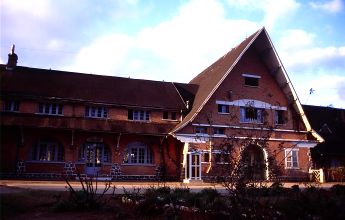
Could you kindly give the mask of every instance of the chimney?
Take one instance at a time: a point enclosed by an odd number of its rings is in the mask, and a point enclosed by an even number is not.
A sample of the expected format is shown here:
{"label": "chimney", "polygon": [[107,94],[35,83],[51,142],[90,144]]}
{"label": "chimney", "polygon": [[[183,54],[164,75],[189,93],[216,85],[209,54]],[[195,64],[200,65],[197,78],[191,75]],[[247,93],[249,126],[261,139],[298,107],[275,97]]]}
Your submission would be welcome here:
{"label": "chimney", "polygon": [[15,53],[14,50],[15,52],[15,45],[13,44],[11,48],[11,50],[9,54],[8,55],[8,60],[6,68],[8,70],[12,70],[16,67],[17,63],[18,57]]}

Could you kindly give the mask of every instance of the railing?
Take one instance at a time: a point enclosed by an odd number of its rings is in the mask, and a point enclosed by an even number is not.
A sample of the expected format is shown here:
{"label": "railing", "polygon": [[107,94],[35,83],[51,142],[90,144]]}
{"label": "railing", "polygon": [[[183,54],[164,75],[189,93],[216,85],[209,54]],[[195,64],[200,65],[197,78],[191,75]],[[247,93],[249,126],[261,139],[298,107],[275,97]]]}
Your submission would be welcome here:
{"label": "railing", "polygon": [[320,183],[324,183],[325,181],[325,176],[323,170],[324,169],[310,169],[309,172],[311,176],[311,180],[314,180]]}

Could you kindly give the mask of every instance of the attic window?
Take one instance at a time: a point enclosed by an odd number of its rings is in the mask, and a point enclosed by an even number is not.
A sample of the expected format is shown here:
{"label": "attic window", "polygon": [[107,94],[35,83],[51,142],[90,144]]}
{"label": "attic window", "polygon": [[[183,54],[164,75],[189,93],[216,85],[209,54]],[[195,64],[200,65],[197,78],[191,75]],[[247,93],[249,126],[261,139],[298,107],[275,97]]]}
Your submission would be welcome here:
{"label": "attic window", "polygon": [[177,119],[177,113],[175,112],[163,112],[163,120],[171,120],[176,121]]}
{"label": "attic window", "polygon": [[260,86],[259,85],[259,80],[261,77],[262,76],[247,74],[242,74],[242,75],[244,78],[244,82],[245,86],[256,87]]}

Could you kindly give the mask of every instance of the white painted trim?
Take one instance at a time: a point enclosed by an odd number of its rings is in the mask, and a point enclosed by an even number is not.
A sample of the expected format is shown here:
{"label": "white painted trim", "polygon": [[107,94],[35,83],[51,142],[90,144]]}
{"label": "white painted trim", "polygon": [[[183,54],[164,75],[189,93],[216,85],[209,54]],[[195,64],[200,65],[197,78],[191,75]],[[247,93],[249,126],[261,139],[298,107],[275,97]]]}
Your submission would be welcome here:
{"label": "white painted trim", "polygon": [[[285,169],[300,169],[299,156],[298,154],[299,150],[298,148],[284,148],[284,165]],[[292,167],[288,167],[287,164],[287,156],[290,152],[292,154],[293,151],[296,151],[297,153],[297,167],[293,167],[293,160],[291,161],[292,165]]]}
{"label": "white painted trim", "polygon": [[247,77],[260,79],[261,77],[261,76],[249,74],[242,74],[243,77]]}
{"label": "white painted trim", "polygon": [[296,92],[286,71],[284,65],[283,65],[279,56],[268,34],[266,30],[264,28],[264,31],[269,42],[274,53],[276,58],[277,58],[278,63],[282,70],[283,75],[286,81],[286,83],[292,95],[294,100],[294,104],[295,104],[297,109],[296,109],[300,114],[302,118],[302,120],[308,132],[309,130],[313,136],[314,136],[319,143],[324,142],[324,139],[317,133],[312,129],[310,124],[305,114],[299,99]]}
{"label": "white painted trim", "polygon": [[194,123],[191,125],[196,126],[214,127],[227,128],[239,129],[252,130],[261,130],[270,131],[270,130],[278,132],[283,132],[300,133],[308,133],[308,131],[301,131],[285,129],[271,129],[259,127],[248,127],[238,126],[224,125],[220,125],[200,124]]}
{"label": "white painted trim", "polygon": [[232,106],[247,107],[251,107],[265,109],[283,110],[286,111],[287,109],[287,107],[283,106],[275,106],[265,102],[257,100],[249,99],[239,99],[241,100],[228,101],[216,100],[216,104],[219,104]]}
{"label": "white painted trim", "polygon": [[[211,139],[212,138],[225,138],[223,137],[219,137],[212,135],[210,135],[206,134],[202,136],[194,134],[188,134],[178,133],[180,134],[175,134],[174,138],[175,137],[182,142],[184,142],[186,141],[191,143],[205,143]],[[269,139],[264,138],[260,138],[248,136],[229,136],[229,138],[240,139],[245,139],[262,140],[272,141],[289,142],[295,142],[296,144],[303,143],[317,144],[318,142],[307,140],[294,139],[274,138],[267,138]],[[184,140],[186,140],[185,141],[181,141]]]}

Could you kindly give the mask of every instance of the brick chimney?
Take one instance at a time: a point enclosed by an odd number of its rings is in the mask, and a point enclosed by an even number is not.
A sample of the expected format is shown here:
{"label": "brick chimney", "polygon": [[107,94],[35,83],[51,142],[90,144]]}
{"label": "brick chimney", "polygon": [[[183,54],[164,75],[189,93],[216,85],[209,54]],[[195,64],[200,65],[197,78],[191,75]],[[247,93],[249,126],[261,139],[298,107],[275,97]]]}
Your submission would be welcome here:
{"label": "brick chimney", "polygon": [[15,68],[17,64],[18,57],[15,53],[14,50],[15,52],[15,45],[13,44],[11,48],[11,50],[9,54],[8,55],[8,60],[6,68],[7,70],[11,70]]}

